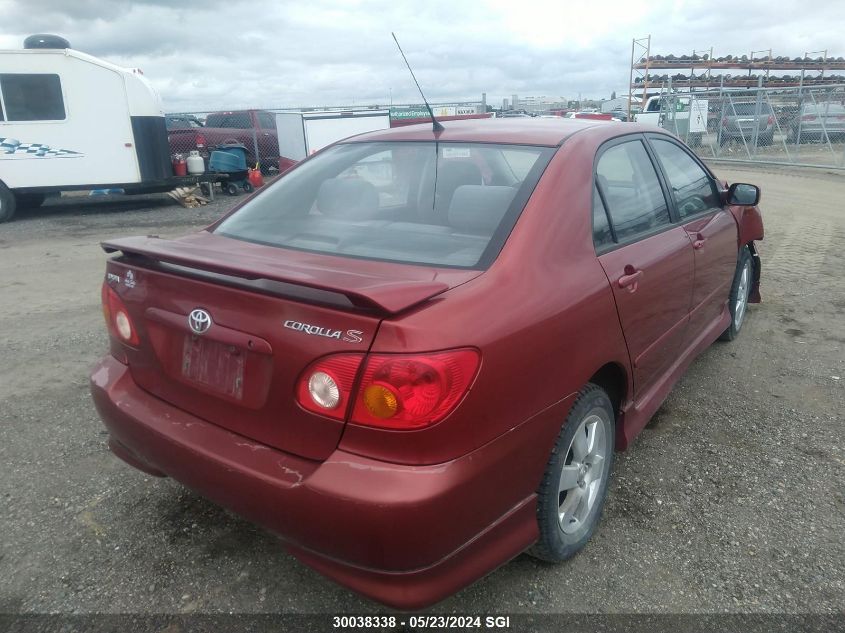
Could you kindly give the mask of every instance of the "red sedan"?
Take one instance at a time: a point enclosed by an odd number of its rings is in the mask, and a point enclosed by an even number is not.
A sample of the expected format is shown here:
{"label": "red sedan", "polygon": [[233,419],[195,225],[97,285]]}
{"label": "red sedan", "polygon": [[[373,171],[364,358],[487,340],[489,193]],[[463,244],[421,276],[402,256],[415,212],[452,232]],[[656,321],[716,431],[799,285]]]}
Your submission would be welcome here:
{"label": "red sedan", "polygon": [[139,237],[104,243],[109,258],[102,293],[112,349],[92,372],[92,394],[116,455],[146,473],[173,478],[279,534],[300,560],[355,591],[393,606],[410,609],[433,604],[526,550],[545,560],[565,561],[586,544],[601,516],[615,450],[625,450],[694,358],[715,340],[737,337],[751,303],[759,301],[760,265],[754,242],[763,238],[757,186],[721,183],[677,138],[653,128],[582,120],[512,120],[450,122],[440,134],[425,125],[368,133],[331,146],[305,161],[206,230],[175,240]]}

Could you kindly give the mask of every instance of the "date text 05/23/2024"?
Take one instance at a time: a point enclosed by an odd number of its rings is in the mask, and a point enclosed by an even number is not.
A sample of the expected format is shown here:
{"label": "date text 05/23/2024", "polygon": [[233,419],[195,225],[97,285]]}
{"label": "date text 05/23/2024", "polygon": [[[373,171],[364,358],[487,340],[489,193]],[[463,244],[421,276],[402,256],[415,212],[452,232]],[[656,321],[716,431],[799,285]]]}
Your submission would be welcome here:
{"label": "date text 05/23/2024", "polygon": [[413,629],[510,629],[510,616],[448,615],[414,615],[401,617],[393,616],[333,616],[332,621],[334,630],[360,630],[369,628],[400,627],[409,627]]}

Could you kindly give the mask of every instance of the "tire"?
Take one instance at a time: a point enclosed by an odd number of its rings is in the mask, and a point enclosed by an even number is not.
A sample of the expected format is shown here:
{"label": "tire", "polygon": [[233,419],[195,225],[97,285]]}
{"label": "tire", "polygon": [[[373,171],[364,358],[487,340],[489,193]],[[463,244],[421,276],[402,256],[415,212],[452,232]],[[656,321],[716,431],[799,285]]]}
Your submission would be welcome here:
{"label": "tire", "polygon": [[255,190],[252,184],[248,182],[245,182],[242,187],[245,193],[251,193]]}
{"label": "tire", "polygon": [[773,143],[773,133],[769,134],[760,135],[758,142],[759,146],[771,146]]}
{"label": "tire", "polygon": [[0,223],[7,222],[13,218],[15,213],[17,204],[16,199],[10,190],[0,181]]}
{"label": "tire", "polygon": [[576,554],[590,539],[600,519],[607,491],[614,455],[615,429],[614,409],[606,392],[591,382],[578,395],[556,441],[538,491],[537,515],[539,540],[527,553],[543,561],[556,562],[567,560]]}
{"label": "tire", "polygon": [[737,265],[729,296],[729,309],[731,316],[731,324],[720,336],[721,341],[733,341],[738,336],[747,315],[748,299],[754,281],[753,261],[748,246],[743,246],[739,254]]}
{"label": "tire", "polygon": [[236,185],[232,183],[228,183],[225,187],[225,189],[226,193],[232,196],[234,196],[238,195],[239,191],[237,185]]}

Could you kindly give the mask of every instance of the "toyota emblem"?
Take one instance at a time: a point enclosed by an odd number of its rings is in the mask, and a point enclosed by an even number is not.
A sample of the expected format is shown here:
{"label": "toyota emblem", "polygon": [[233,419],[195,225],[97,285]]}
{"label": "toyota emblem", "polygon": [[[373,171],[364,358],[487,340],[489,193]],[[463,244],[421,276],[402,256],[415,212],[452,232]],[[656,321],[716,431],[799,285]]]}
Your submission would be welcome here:
{"label": "toyota emblem", "polygon": [[191,330],[196,334],[200,335],[208,331],[212,324],[212,320],[210,314],[204,310],[199,308],[193,310],[188,317],[188,322]]}

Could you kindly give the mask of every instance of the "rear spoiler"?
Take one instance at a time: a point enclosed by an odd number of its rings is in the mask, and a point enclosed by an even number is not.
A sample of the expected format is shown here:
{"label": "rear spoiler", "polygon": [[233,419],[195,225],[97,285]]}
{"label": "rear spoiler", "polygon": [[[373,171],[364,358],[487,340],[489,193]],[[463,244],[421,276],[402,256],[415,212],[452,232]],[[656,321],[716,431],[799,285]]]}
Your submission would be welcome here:
{"label": "rear spoiler", "polygon": [[[220,247],[234,240],[222,240],[209,233],[199,233],[177,241],[162,239],[154,236],[125,238],[101,243],[102,249],[109,254],[117,252],[145,267],[156,267],[160,264],[168,264],[199,273],[209,273],[241,281],[240,286],[271,294],[285,294],[278,285],[297,286],[344,296],[355,307],[390,314],[396,314],[448,290],[450,285],[442,281],[415,279],[393,279],[373,273],[355,271],[351,266],[315,264],[312,255],[305,255],[309,262],[299,262],[247,253],[243,242],[237,242],[237,251]],[[337,259],[326,255],[325,260]],[[270,247],[255,246],[262,249]]]}

